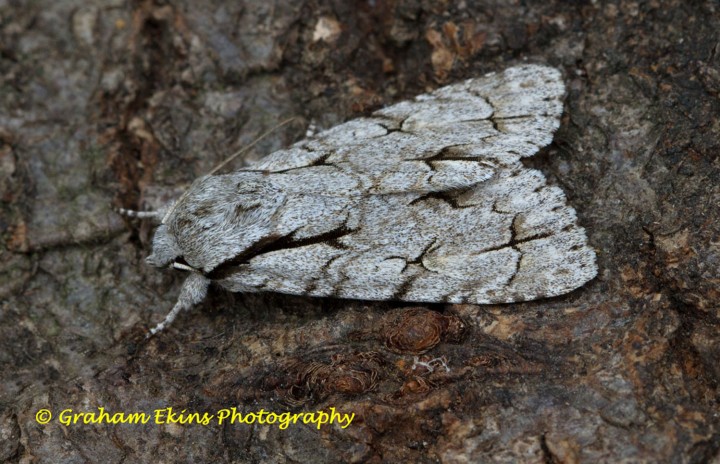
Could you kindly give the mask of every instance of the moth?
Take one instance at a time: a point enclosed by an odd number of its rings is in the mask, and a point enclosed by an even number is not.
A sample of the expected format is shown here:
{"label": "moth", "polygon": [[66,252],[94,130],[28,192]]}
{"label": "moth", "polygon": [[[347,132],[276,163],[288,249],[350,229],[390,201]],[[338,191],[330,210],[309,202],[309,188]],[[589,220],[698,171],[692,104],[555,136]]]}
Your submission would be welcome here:
{"label": "moth", "polygon": [[189,272],[176,304],[164,320],[151,330],[152,335],[169,325],[179,313],[203,300],[211,282],[231,292],[275,291],[288,294],[355,299],[486,304],[520,302],[565,294],[585,284],[597,274],[596,257],[561,188],[547,185],[542,172],[524,167],[520,162],[551,142],[563,110],[564,85],[559,71],[551,67],[529,64],[450,85],[337,126],[271,154],[252,166],[229,174],[205,176],[196,180],[180,199],[163,211],[133,214],[162,219],[154,235],[149,264]]}

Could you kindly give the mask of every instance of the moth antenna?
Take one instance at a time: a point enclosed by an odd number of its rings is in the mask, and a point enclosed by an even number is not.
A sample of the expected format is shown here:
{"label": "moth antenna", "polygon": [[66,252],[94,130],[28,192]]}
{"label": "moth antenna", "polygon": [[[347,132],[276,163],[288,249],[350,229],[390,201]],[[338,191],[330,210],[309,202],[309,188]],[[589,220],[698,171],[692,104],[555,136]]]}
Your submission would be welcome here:
{"label": "moth antenna", "polygon": [[268,130],[259,136],[253,141],[238,151],[222,162],[210,171],[207,175],[212,175],[221,169],[236,158],[242,154],[246,152],[264,138],[270,134],[291,122],[297,118],[291,117],[281,122],[272,128]]}
{"label": "moth antenna", "polygon": [[178,300],[170,312],[165,316],[164,320],[151,329],[145,338],[150,338],[170,325],[181,311],[190,309],[205,298],[210,280],[199,274],[191,274],[185,281],[181,290]]}
{"label": "moth antenna", "polygon": [[[239,156],[247,151],[258,143],[267,136],[277,130],[295,120],[295,117],[291,117],[281,122],[272,128],[268,130],[259,136],[249,144],[242,148],[213,168],[207,175],[208,176],[215,174],[217,172]],[[178,204],[187,196],[189,190],[186,190],[170,209],[168,209],[161,222],[165,223],[168,218]]]}

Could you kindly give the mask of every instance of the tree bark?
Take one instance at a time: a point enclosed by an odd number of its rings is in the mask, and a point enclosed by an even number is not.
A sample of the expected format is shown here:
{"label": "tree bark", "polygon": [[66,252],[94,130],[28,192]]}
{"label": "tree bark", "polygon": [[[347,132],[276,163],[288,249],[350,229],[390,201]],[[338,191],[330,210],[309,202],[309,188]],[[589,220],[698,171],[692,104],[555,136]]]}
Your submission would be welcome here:
{"label": "tree bark", "polygon": [[[179,462],[720,462],[720,207],[720,18],[717,2],[671,0],[594,2],[369,0],[365,2],[322,1],[52,0],[0,0],[0,311],[0,460],[12,462],[144,462],[163,457]],[[258,294],[233,295],[211,288],[209,299],[149,341],[143,337],[173,306],[184,275],[145,266],[152,229],[148,222],[124,221],[110,207],[150,209],[179,196],[188,184],[287,116],[298,118],[261,141],[235,168],[301,139],[309,122],[324,128],[437,87],[523,62],[550,63],[563,71],[568,89],[563,120],[552,145],[527,162],[564,190],[598,255],[599,277],[564,297],[511,305],[434,305],[430,311],[396,304]],[[334,411],[354,415],[351,425],[267,424],[217,423],[219,411],[234,408],[241,413]],[[146,413],[153,418],[144,424],[103,424],[67,423],[67,411],[100,413],[99,407],[110,413]],[[177,414],[214,414],[208,425],[167,423],[168,406]],[[44,408],[53,414],[47,425],[35,414]]]}

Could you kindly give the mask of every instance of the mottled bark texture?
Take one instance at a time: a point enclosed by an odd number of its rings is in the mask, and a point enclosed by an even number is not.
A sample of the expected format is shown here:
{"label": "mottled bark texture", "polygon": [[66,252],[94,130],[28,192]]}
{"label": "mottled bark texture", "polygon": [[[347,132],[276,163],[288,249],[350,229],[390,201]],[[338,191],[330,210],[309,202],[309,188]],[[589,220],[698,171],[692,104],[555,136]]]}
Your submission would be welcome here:
{"label": "mottled bark texture", "polygon": [[[515,2],[497,1],[221,1],[0,0],[0,305],[0,460],[14,462],[143,462],[162,458],[179,462],[479,462],[638,462],[716,462],[720,461],[719,366],[720,352],[720,117],[720,15],[716,1]],[[426,310],[393,304],[283,296],[276,294],[233,295],[211,288],[208,300],[148,342],[143,334],[172,307],[184,275],[145,266],[151,229],[147,223],[119,219],[109,207],[151,208],[179,195],[188,183],[289,115],[299,119],[260,142],[244,160],[255,160],[300,138],[310,120],[322,128],[457,80],[527,61],[554,65],[564,72],[568,91],[562,123],[551,146],[524,164],[540,170],[565,192],[598,255],[599,277],[565,297],[513,305],[440,305]],[[357,415],[349,427],[293,425],[282,431],[275,425],[59,424],[59,411],[151,412],[167,406],[193,413],[236,407],[243,411],[312,411],[332,408]],[[35,412],[46,407],[56,415],[48,425],[36,423]]]}

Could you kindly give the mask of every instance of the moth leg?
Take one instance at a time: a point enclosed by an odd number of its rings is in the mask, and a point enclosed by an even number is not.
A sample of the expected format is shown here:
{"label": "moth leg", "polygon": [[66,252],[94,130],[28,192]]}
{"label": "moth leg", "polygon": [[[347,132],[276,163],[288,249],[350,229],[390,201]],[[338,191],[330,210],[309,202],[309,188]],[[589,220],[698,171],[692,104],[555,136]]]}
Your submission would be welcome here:
{"label": "moth leg", "polygon": [[119,214],[127,217],[144,219],[151,218],[161,218],[161,215],[159,211],[142,211],[130,210],[122,208],[115,208],[115,211]]}
{"label": "moth leg", "polygon": [[146,219],[153,219],[159,224],[166,214],[172,207],[175,202],[171,201],[154,211],[139,211],[116,207],[117,208],[113,208],[118,214],[129,217],[133,218]]}
{"label": "moth leg", "polygon": [[317,132],[318,134],[318,129],[316,125],[312,120],[307,127],[305,137],[308,138],[314,137]]}
{"label": "moth leg", "polygon": [[170,325],[182,310],[188,310],[203,300],[206,295],[210,280],[199,274],[193,273],[185,280],[178,299],[175,305],[162,322],[152,328],[147,336],[148,338],[158,333]]}

